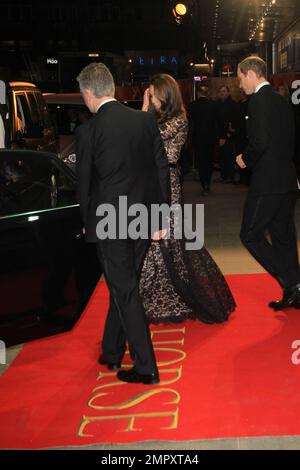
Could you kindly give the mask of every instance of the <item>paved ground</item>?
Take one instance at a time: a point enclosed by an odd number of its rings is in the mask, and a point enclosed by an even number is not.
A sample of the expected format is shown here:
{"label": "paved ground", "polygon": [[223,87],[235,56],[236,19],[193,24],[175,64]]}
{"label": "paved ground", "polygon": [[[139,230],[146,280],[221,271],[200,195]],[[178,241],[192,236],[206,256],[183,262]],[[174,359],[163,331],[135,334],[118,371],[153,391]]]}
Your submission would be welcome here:
{"label": "paved ground", "polygon": [[[265,272],[243,247],[239,239],[239,234],[243,204],[247,189],[243,186],[228,184],[213,184],[211,194],[207,197],[202,197],[200,183],[190,174],[185,180],[184,189],[185,203],[200,203],[205,204],[205,244],[224,274],[254,273]],[[177,442],[145,442],[128,445],[116,445],[100,444],[95,446],[81,447],[81,449],[102,450],[158,450],[226,450],[255,450],[268,449],[281,450],[300,449],[300,437],[289,436],[281,437],[242,438],[201,441]],[[15,346],[7,350],[7,366],[0,366],[0,376],[16,357],[22,346]],[[300,202],[296,206],[295,219],[298,233],[300,236]],[[298,247],[300,250],[299,236],[298,237]],[[69,449],[76,449],[76,447],[69,447]]]}

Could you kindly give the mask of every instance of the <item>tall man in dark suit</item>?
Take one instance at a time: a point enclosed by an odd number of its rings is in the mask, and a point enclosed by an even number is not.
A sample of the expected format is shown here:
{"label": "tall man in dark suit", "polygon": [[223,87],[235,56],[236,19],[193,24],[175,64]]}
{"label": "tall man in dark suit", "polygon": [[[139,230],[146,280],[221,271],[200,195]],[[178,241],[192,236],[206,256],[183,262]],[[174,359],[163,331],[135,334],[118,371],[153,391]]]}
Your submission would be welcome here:
{"label": "tall man in dark suit", "polygon": [[[248,168],[252,170],[252,176],[249,191],[245,202],[243,219],[241,231],[241,240],[252,254],[268,272],[274,276],[283,288],[283,299],[276,301],[270,302],[269,306],[275,310],[281,310],[291,306],[300,309],[300,278],[296,236],[293,215],[295,193],[298,188],[296,170],[293,162],[294,150],[294,119],[290,105],[286,100],[273,91],[266,79],[266,63],[258,57],[250,56],[238,65],[238,75],[241,87],[247,95],[252,95],[249,101],[247,125],[249,143],[242,154],[238,155],[236,159],[238,165],[242,168]],[[266,237],[265,231],[269,232],[271,243]]]}
{"label": "tall man in dark suit", "polygon": [[231,98],[230,91],[227,86],[222,86],[219,91],[219,99],[217,103],[217,123],[219,146],[220,177],[215,180],[216,182],[225,183],[230,183],[234,182],[235,150],[235,139],[236,133],[239,123],[239,112],[237,103]]}
{"label": "tall man in dark suit", "polygon": [[137,203],[143,204],[150,210],[152,204],[156,203],[169,202],[169,169],[162,142],[155,118],[151,113],[145,113],[128,108],[114,99],[115,88],[112,75],[105,65],[100,63],[93,63],[83,69],[77,79],[86,105],[94,115],[92,119],[81,125],[76,133],[78,140],[77,158],[78,194],[87,242],[98,243],[98,249],[110,293],[110,305],[105,325],[102,343],[103,354],[99,358],[100,363],[113,370],[120,368],[127,340],[134,367],[128,371],[119,371],[117,375],[122,381],[150,384],[159,383],[159,377],[148,325],[139,293],[139,274],[149,240],[140,238],[135,240],[128,235],[128,224],[124,235],[116,236],[103,239],[96,230],[99,219],[95,213],[100,205],[109,204],[114,207],[117,221],[125,216],[119,204],[119,197],[127,197],[128,207]]}
{"label": "tall man in dark suit", "polygon": [[199,174],[200,182],[203,188],[202,195],[205,196],[209,194],[210,190],[210,186],[213,169],[213,156],[217,133],[216,106],[214,102],[209,97],[209,89],[207,85],[201,84],[198,90],[198,96],[196,100],[190,104],[188,109],[190,121],[192,125],[192,138],[195,156],[195,161]]}

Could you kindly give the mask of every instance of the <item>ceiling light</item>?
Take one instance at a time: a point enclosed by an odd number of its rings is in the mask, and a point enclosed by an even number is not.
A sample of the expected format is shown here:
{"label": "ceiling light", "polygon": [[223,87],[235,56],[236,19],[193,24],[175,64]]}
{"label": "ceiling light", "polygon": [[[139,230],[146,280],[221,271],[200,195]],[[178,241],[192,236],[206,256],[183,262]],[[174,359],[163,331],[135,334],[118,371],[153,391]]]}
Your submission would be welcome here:
{"label": "ceiling light", "polygon": [[185,4],[181,3],[177,3],[174,8],[177,15],[182,16],[184,16],[187,12],[187,8]]}

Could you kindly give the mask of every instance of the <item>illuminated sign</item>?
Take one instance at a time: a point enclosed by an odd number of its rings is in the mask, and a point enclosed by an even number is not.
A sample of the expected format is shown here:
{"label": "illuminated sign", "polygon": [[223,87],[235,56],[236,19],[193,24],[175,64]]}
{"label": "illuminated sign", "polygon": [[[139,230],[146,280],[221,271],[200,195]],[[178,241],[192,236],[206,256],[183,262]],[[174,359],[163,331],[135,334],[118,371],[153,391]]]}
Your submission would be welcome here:
{"label": "illuminated sign", "polygon": [[52,58],[47,58],[47,64],[53,65],[57,65],[58,63],[58,59]]}
{"label": "illuminated sign", "polygon": [[193,78],[196,83],[196,81],[199,82],[208,78],[208,77],[207,75],[204,75],[200,76],[194,76]]}
{"label": "illuminated sign", "polygon": [[167,66],[178,66],[178,57],[174,55],[162,55],[152,56],[138,55],[134,60],[135,63],[140,66],[154,66],[158,65]]}

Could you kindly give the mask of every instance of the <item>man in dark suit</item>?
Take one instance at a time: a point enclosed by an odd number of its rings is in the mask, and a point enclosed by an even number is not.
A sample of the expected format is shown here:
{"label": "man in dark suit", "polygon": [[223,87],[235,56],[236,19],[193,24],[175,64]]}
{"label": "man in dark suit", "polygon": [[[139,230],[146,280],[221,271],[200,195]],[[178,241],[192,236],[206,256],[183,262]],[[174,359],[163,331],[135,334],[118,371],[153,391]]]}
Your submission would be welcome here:
{"label": "man in dark suit", "polygon": [[[103,335],[102,346],[103,353],[98,361],[114,371],[120,368],[127,341],[134,367],[128,371],[118,371],[118,378],[126,382],[153,384],[160,382],[148,325],[139,293],[139,275],[145,253],[149,243],[148,239],[134,239],[128,235],[128,221],[125,234],[118,235],[122,224],[118,225],[120,218],[124,221],[126,216],[119,205],[119,198],[126,196],[128,207],[138,203],[143,204],[149,211],[152,204],[169,202],[169,169],[162,142],[155,118],[151,113],[146,113],[128,108],[114,99],[115,88],[112,75],[105,65],[100,63],[93,63],[84,68],[77,78],[85,103],[94,116],[88,121],[78,128],[76,133],[78,142],[77,155],[78,197],[80,204],[87,242],[97,243],[100,257],[110,292],[110,304]],[[97,208],[109,203],[116,211],[117,236],[105,238],[99,232],[97,226],[100,219],[96,214]]]}
{"label": "man in dark suit", "polygon": [[190,104],[188,109],[190,122],[192,126],[192,138],[195,156],[195,163],[199,173],[200,182],[203,188],[202,195],[207,196],[210,191],[210,186],[213,169],[213,157],[217,131],[216,130],[216,106],[214,102],[209,99],[209,89],[207,85],[201,84],[198,90],[198,98]]}
{"label": "man in dark suit", "polygon": [[[298,188],[296,170],[293,162],[294,150],[294,119],[290,105],[286,100],[273,91],[266,79],[266,63],[258,57],[250,56],[238,65],[238,75],[241,87],[247,95],[252,95],[249,101],[247,121],[248,139],[248,144],[243,153],[237,156],[236,160],[240,168],[248,168],[252,170],[252,175],[249,191],[245,202],[241,234],[241,240],[252,254],[270,274],[274,276],[283,288],[283,296],[281,300],[270,302],[269,306],[275,310],[281,310],[291,306],[300,309],[300,281],[296,234],[294,224],[293,213],[295,194]],[[266,230],[270,234],[271,244],[266,237]]]}
{"label": "man in dark suit", "polygon": [[215,179],[216,182],[225,183],[234,183],[235,152],[235,139],[236,133],[239,123],[239,112],[237,103],[231,98],[230,91],[227,86],[222,86],[219,91],[219,99],[217,103],[217,126],[219,145],[220,178]]}

